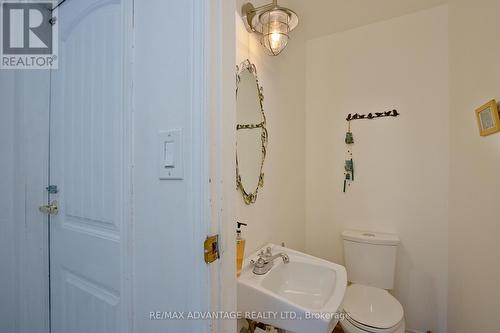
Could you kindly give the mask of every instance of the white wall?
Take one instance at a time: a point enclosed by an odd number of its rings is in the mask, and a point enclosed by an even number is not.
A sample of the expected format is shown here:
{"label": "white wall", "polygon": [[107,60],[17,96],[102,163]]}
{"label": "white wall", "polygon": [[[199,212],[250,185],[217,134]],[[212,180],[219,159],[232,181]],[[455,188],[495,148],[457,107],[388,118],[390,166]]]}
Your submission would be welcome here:
{"label": "white wall", "polygon": [[[431,330],[436,333],[446,333],[447,270],[448,122],[448,14],[446,5],[309,41],[307,45],[306,125],[306,249],[309,253],[343,264],[343,248],[340,234],[345,229],[358,229],[397,233],[402,241],[399,251],[394,293],[404,307],[408,328],[421,331]],[[377,112],[394,109],[401,113],[400,117],[375,120],[360,120],[352,122],[355,143],[353,148],[355,168],[355,181],[346,193],[342,193],[343,168],[346,151],[344,140],[347,124],[345,120],[347,114]]]}
{"label": "white wall", "polygon": [[[203,164],[208,162],[208,154],[198,140],[205,134],[208,140],[209,125],[200,121],[199,113],[208,111],[202,107],[204,97],[197,88],[203,85],[196,55],[203,50],[203,38],[198,29],[203,26],[204,1],[193,0],[187,1],[139,0],[134,2],[135,11],[134,114],[133,120],[134,132],[133,208],[134,252],[134,332],[206,332],[206,324],[201,321],[175,320],[149,320],[149,311],[207,311],[210,291],[208,285],[208,268],[203,259],[203,242],[208,232],[208,201],[203,191],[208,191],[209,175],[204,173]],[[158,132],[177,128],[183,128],[184,168],[184,180],[159,180],[158,165]]]}
{"label": "white wall", "polygon": [[[304,251],[305,243],[305,139],[305,119],[304,115],[305,89],[305,56],[304,41],[299,30],[293,32],[293,38],[285,50],[277,57],[269,56],[258,40],[256,35],[248,33],[238,13],[236,13],[236,65],[248,59],[256,65],[259,82],[264,90],[264,106],[269,134],[269,140],[264,168],[264,187],[260,189],[256,203],[251,205],[246,205],[239,191],[234,191],[234,199],[237,220],[249,224],[243,231],[243,236],[246,240],[245,257],[269,242],[277,244],[285,242],[287,247]],[[238,324],[238,333],[244,321],[240,320]],[[237,2],[237,11],[242,7]]]}
{"label": "white wall", "polygon": [[19,273],[17,260],[19,259],[19,249],[16,245],[19,232],[17,227],[18,223],[14,217],[15,181],[16,157],[15,153],[16,141],[14,131],[16,127],[15,90],[15,71],[10,71],[2,70],[0,73],[0,90],[1,110],[0,114],[2,118],[0,125],[0,150],[2,158],[0,160],[0,170],[2,177],[0,177],[0,186],[3,190],[0,202],[0,262],[3,272],[0,276],[0,315],[0,330],[8,332],[17,332],[19,329],[19,321],[16,315],[19,309],[18,288]]}
{"label": "white wall", "polygon": [[305,140],[304,108],[305,92],[305,53],[303,41],[299,30],[292,32],[292,38],[287,48],[277,57],[270,57],[254,35],[247,32],[240,17],[236,13],[236,64],[248,59],[256,65],[259,81],[264,90],[264,106],[269,134],[269,141],[264,168],[264,187],[260,189],[256,203],[248,206],[244,202],[240,192],[235,191],[236,215],[239,221],[248,223],[248,227],[242,230],[247,241],[246,250],[247,255],[269,242],[279,244],[284,241],[288,247],[304,250],[305,192],[305,163],[304,158]]}
{"label": "white wall", "polygon": [[481,105],[491,99],[500,100],[500,46],[498,42],[500,2],[496,0],[454,0],[450,2],[451,108],[450,116],[451,148],[450,220],[449,231],[450,238],[449,255],[449,332],[457,333],[476,332],[481,333],[498,332],[498,315],[500,311],[500,289],[499,284],[500,268],[498,257],[500,253],[500,222],[498,204],[500,193],[498,177],[500,168],[500,133],[483,138],[479,136],[474,110]]}
{"label": "white wall", "polygon": [[0,70],[0,172],[2,176],[0,182],[1,193],[0,198],[0,263],[2,270],[0,277],[0,332],[48,332],[49,325],[48,292],[48,218],[38,211],[38,207],[48,200],[45,188],[47,184],[48,168],[49,71],[37,70]]}

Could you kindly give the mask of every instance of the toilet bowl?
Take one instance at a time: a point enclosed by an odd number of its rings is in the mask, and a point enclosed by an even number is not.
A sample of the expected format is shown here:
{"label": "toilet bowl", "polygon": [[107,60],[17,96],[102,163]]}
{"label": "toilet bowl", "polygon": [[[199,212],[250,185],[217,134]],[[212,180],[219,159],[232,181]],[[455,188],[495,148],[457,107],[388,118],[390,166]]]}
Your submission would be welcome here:
{"label": "toilet bowl", "polygon": [[343,312],[346,318],[339,322],[346,333],[405,333],[405,324],[403,307],[390,293],[383,289],[373,287],[359,284],[353,284],[347,287],[343,305]]}
{"label": "toilet bowl", "polygon": [[404,311],[400,303],[386,290],[392,290],[394,286],[394,280],[397,248],[400,242],[399,238],[393,234],[347,230],[342,233],[344,248],[344,257],[349,281],[353,284],[348,286],[344,297],[343,310],[345,317],[340,323],[346,333],[405,333]]}

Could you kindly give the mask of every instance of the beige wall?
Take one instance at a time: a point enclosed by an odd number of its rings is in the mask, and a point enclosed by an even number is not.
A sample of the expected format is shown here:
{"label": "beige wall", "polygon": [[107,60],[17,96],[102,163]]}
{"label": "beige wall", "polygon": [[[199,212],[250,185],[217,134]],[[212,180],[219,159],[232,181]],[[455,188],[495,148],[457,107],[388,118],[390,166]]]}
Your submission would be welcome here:
{"label": "beige wall", "polygon": [[299,31],[293,33],[293,40],[279,57],[269,57],[254,35],[247,32],[240,17],[236,13],[236,42],[237,46],[236,59],[237,65],[247,58],[256,65],[259,81],[264,90],[264,106],[269,134],[269,141],[264,170],[264,187],[259,190],[257,202],[249,206],[245,205],[240,193],[235,191],[236,201],[236,215],[239,221],[248,223],[248,227],[242,230],[247,241],[246,255],[269,242],[279,244],[284,241],[288,247],[304,250],[305,190],[305,169],[304,152],[305,146],[304,101],[305,91],[304,78],[305,54]]}
{"label": "beige wall", "polygon": [[[248,227],[243,229],[243,236],[246,240],[245,257],[270,242],[277,244],[285,242],[287,247],[303,251],[305,247],[305,126],[304,110],[305,92],[305,57],[304,42],[299,32],[294,31],[293,40],[279,57],[268,56],[254,34],[248,34],[240,17],[236,13],[236,65],[247,59],[256,65],[259,81],[264,90],[264,106],[269,134],[269,141],[264,168],[264,187],[260,189],[256,204],[245,205],[240,192],[235,192],[236,214],[238,221],[248,223]],[[244,321],[239,320],[237,332],[244,325]]]}
{"label": "beige wall", "polygon": [[[499,265],[495,265],[500,249],[500,229],[496,201],[500,193],[495,177],[500,169],[500,134],[479,138],[473,110],[491,98],[500,99],[500,47],[497,42],[500,22],[497,18],[500,6],[497,0],[450,0],[448,26],[445,6],[312,40],[307,43],[307,68],[303,68],[302,40],[292,42],[285,54],[275,59],[265,56],[257,41],[247,34],[237,15],[237,62],[249,58],[256,63],[265,94],[270,133],[270,154],[265,166],[266,184],[256,205],[246,207],[238,196],[238,218],[251,224],[246,232],[248,253],[269,241],[285,241],[292,246],[339,263],[344,262],[340,232],[346,227],[399,233],[403,243],[400,250],[395,294],[404,305],[409,328],[423,331],[430,329],[434,332],[496,332],[496,316],[500,311]],[[356,181],[345,195],[340,192],[344,154],[345,114],[352,112],[367,112],[396,107],[403,113],[399,119],[354,122]],[[307,117],[306,147],[301,139],[304,134],[300,122]],[[301,178],[303,155],[307,152],[306,179]],[[305,111],[301,109],[305,89],[307,98]],[[299,85],[307,72],[306,88]],[[301,200],[306,200],[306,219]],[[447,26],[449,30],[449,66]]]}
{"label": "beige wall", "polygon": [[454,0],[450,2],[451,105],[450,120],[451,142],[451,168],[449,244],[449,310],[448,321],[450,333],[464,333],[475,332],[480,333],[499,332],[498,317],[500,313],[500,267],[499,263],[500,247],[500,216],[499,212],[500,184],[498,177],[500,169],[500,133],[483,138],[479,136],[474,111],[478,107],[492,98],[500,100],[500,46],[499,42],[500,24],[499,16],[500,4],[498,0]]}
{"label": "beige wall", "polygon": [[[448,172],[448,37],[447,6],[442,6],[428,10],[308,41],[306,63],[306,247],[308,253],[339,263],[343,263],[343,248],[340,234],[345,229],[357,229],[398,233],[402,241],[398,257],[396,283],[394,293],[404,306],[408,329],[446,333],[447,270]],[[346,154],[344,138],[347,127],[345,119],[348,113],[365,113],[382,111],[394,108],[399,109],[401,117],[376,120],[360,120],[352,123],[354,138],[355,181],[346,193],[342,193],[343,165]]]}

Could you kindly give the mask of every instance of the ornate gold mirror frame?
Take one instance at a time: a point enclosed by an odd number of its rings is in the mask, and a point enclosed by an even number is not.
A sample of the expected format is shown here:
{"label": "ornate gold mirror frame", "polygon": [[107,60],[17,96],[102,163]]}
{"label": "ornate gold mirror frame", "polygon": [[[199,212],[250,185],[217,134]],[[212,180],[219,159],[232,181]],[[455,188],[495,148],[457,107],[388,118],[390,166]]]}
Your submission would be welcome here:
{"label": "ornate gold mirror frame", "polygon": [[256,67],[247,59],[238,66],[236,66],[236,99],[238,95],[238,88],[240,81],[240,75],[243,71],[247,70],[254,75],[258,94],[260,109],[262,116],[262,121],[257,124],[237,124],[236,129],[237,131],[244,130],[248,130],[261,129],[261,153],[260,174],[258,183],[255,189],[251,192],[243,186],[239,170],[238,159],[238,153],[236,150],[236,189],[241,191],[245,203],[249,205],[256,202],[258,192],[264,185],[264,177],[263,168],[266,155],[268,140],[268,132],[266,126],[266,119],[263,106],[264,95],[263,94],[263,89],[260,85],[258,80]]}

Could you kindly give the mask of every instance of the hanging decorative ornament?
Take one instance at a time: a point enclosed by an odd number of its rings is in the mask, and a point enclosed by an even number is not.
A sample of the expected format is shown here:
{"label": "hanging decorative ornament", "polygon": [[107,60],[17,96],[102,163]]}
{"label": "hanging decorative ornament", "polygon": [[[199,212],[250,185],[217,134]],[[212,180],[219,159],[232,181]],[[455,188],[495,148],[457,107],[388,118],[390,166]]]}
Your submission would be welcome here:
{"label": "hanging decorative ornament", "polygon": [[347,157],[345,161],[344,170],[344,182],[343,191],[345,194],[347,188],[354,180],[354,164],[353,160],[352,147],[354,143],[354,139],[353,134],[351,131],[351,121],[356,120],[364,119],[371,120],[378,119],[384,117],[397,117],[401,115],[395,108],[393,110],[382,112],[369,113],[366,115],[355,113],[354,115],[349,113],[346,119],[348,123],[348,129],[345,138],[345,142],[347,146]]}
{"label": "hanging decorative ornament", "polygon": [[352,158],[345,161],[345,169],[346,173],[350,174],[350,180],[353,181],[354,181],[354,167],[353,160]]}
{"label": "hanging decorative ornament", "polygon": [[344,171],[344,178],[343,191],[345,194],[348,185],[349,187],[351,183],[353,180],[354,182],[354,165],[352,151],[352,146],[354,142],[354,138],[350,127],[350,121],[348,121],[348,130],[345,137],[345,142],[347,145],[347,159],[345,160]]}
{"label": "hanging decorative ornament", "polygon": [[349,145],[354,143],[354,140],[353,135],[350,128],[350,121],[348,121],[348,131],[347,131],[345,139],[345,143]]}
{"label": "hanging decorative ornament", "polygon": [[354,142],[353,136],[352,132],[347,132],[346,134],[345,143],[348,144],[353,144]]}

